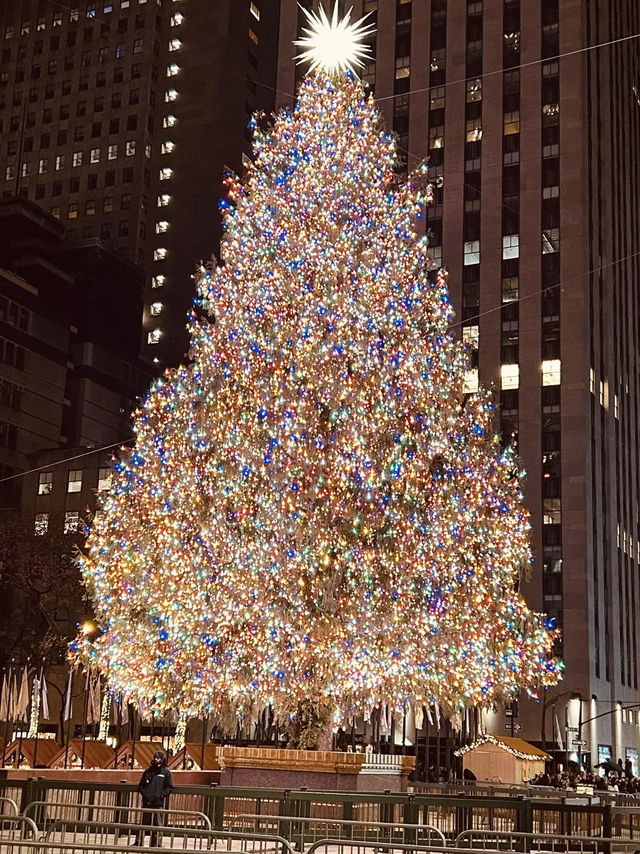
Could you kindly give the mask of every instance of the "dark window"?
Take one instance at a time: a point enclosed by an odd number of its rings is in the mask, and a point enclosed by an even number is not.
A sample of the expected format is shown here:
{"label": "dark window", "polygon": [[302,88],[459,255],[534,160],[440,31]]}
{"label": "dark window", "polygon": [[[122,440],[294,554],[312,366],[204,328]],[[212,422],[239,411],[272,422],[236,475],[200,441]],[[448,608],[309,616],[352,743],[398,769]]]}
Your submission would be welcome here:
{"label": "dark window", "polygon": [[119,120],[120,119],[116,118],[110,121],[109,126],[109,134],[115,134],[119,133]]}
{"label": "dark window", "polygon": [[137,129],[137,115],[129,115],[127,118],[127,130],[129,131]]}

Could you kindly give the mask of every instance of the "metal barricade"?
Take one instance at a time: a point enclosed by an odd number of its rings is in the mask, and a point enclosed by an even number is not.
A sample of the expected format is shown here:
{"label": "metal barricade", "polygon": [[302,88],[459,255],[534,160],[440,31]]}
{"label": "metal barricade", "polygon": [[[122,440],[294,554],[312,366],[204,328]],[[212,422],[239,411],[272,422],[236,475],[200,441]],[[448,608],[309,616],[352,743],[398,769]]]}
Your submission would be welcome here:
{"label": "metal barricade", "polygon": [[[391,854],[391,852],[400,852],[400,854],[432,854],[460,854],[460,849],[453,847],[441,847],[437,845],[421,844],[405,844],[389,842],[371,843],[363,841],[332,839],[326,839],[315,842],[306,852],[306,854],[350,854]],[[504,851],[484,849],[484,854],[504,854]]]}
{"label": "metal barricade", "polygon": [[37,827],[33,821],[29,817],[18,815],[11,816],[0,816],[0,839],[5,840],[28,838],[30,837],[36,841],[39,837],[39,832]]}
{"label": "metal barricade", "polygon": [[[9,815],[19,815],[19,809],[16,801],[9,797],[0,797],[0,816]],[[9,811],[7,814],[7,808]]]}
{"label": "metal barricade", "polygon": [[[204,850],[210,852],[242,852],[242,854],[295,854],[287,841],[276,836],[260,835],[256,837],[248,834],[234,834],[226,832],[209,832],[203,831],[195,837],[184,831],[184,844],[172,846],[181,850]],[[122,843],[117,838],[103,843],[99,838],[82,841],[78,838],[54,841],[50,839],[36,840],[23,839],[7,840],[0,840],[0,854],[122,854]],[[168,847],[164,838],[159,845],[144,849],[146,853],[166,851]],[[136,831],[140,826],[129,826]],[[188,844],[191,840],[198,844]]]}
{"label": "metal barricade", "polygon": [[101,820],[113,823],[131,823],[140,822],[144,813],[161,814],[165,820],[163,824],[188,828],[212,830],[210,818],[202,812],[167,808],[156,809],[139,806],[133,807],[122,805],[71,804],[63,801],[32,801],[25,809],[23,815],[30,817],[42,831],[48,823],[67,820],[76,821],[96,821]]}
{"label": "metal barricade", "polygon": [[120,848],[124,845],[143,846],[149,835],[152,848],[206,851],[241,851],[245,854],[294,854],[289,842],[280,836],[269,834],[251,834],[221,831],[196,830],[156,824],[148,825],[121,823],[87,822],[59,820],[48,829],[42,840],[50,845],[66,848],[79,848],[86,852],[97,851],[110,846]]}
{"label": "metal barricade", "polygon": [[466,830],[457,836],[454,843],[456,847],[464,851],[475,850],[498,850],[512,852],[543,852],[549,854],[600,854],[614,851],[618,854],[637,851],[637,841],[578,835],[566,836],[566,835],[480,830]]}
{"label": "metal barricade", "polygon": [[234,816],[228,825],[231,830],[250,831],[255,833],[272,831],[294,843],[296,847],[302,849],[306,844],[329,838],[383,842],[414,843],[445,846],[446,842],[444,835],[437,827],[426,824],[416,824],[350,820],[333,818],[264,815],[258,814],[240,814]]}

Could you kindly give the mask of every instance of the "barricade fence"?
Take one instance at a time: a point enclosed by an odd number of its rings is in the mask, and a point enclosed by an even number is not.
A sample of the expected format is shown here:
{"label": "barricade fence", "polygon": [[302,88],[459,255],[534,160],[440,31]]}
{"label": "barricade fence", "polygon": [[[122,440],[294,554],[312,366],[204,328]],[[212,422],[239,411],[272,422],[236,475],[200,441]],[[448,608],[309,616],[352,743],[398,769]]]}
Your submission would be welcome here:
{"label": "barricade fence", "polygon": [[[379,825],[420,825],[434,827],[448,840],[453,840],[465,830],[486,830],[507,833],[532,833],[640,840],[640,808],[599,804],[559,802],[512,797],[493,798],[468,792],[456,795],[430,795],[292,791],[283,789],[257,789],[211,786],[188,786],[178,785],[170,801],[173,826],[195,821],[192,816],[199,814],[198,824],[205,828],[207,820],[215,831],[234,828],[247,816],[301,819],[308,829],[310,819],[319,820],[330,830],[331,822],[361,822]],[[36,819],[38,827],[59,819],[94,820],[126,823],[142,814],[140,797],[134,784],[26,779],[22,781],[0,780],[0,815],[11,816],[17,812]]]}

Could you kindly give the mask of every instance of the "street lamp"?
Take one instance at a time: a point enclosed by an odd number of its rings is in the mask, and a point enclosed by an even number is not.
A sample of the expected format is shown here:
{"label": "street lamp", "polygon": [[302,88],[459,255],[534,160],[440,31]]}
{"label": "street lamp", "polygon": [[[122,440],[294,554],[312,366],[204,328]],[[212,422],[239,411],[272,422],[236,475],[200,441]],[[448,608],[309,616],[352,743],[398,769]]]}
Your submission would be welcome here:
{"label": "street lamp", "polygon": [[[583,721],[581,717],[581,713],[582,709],[580,707],[580,716],[578,728],[578,748],[579,762],[580,758],[581,747],[583,743],[582,740],[582,727],[600,718],[614,714],[618,711],[618,705],[616,702],[616,706],[612,709],[591,717]],[[625,711],[640,708],[640,703],[627,706],[620,705],[619,707],[621,711]]]}
{"label": "street lamp", "polygon": [[[581,699],[580,693],[572,690],[567,690],[549,697],[542,705],[541,716],[541,745],[543,750],[546,750],[546,711],[549,706],[555,705],[557,701],[564,697],[568,696],[572,699]],[[567,753],[568,751],[568,734],[566,734],[567,742]],[[581,715],[582,702],[580,705],[580,713]]]}

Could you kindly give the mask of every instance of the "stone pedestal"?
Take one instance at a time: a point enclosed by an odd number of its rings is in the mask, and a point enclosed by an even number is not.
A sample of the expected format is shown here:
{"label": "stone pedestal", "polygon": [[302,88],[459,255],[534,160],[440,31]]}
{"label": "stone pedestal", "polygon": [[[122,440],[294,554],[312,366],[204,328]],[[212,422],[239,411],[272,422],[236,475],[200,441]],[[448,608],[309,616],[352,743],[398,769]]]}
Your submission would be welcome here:
{"label": "stone pedestal", "polygon": [[415,766],[415,757],[329,751],[312,751],[266,748],[247,748],[223,747],[219,753],[220,771],[220,785],[225,786],[288,789],[305,789],[319,791],[405,792],[407,788],[407,778]]}

